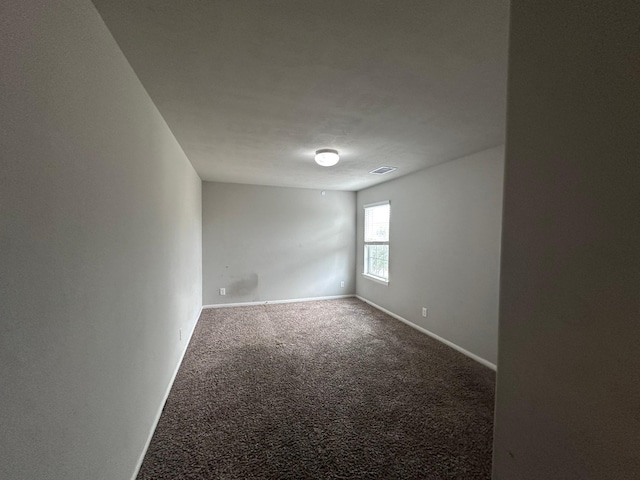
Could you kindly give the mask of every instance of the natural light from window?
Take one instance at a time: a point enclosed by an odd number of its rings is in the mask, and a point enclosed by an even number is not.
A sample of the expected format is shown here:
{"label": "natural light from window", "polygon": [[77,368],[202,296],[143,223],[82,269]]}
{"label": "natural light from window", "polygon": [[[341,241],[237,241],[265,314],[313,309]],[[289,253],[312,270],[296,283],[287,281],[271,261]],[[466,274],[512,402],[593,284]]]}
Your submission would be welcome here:
{"label": "natural light from window", "polygon": [[389,278],[389,235],[390,213],[390,201],[386,201],[364,206],[364,275],[380,282],[388,284]]}

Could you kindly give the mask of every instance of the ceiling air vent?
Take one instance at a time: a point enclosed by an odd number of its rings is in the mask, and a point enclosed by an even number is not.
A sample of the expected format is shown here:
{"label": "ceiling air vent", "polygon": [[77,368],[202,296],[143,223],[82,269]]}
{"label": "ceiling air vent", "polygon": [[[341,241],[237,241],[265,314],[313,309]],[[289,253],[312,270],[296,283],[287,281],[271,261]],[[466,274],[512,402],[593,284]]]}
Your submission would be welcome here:
{"label": "ceiling air vent", "polygon": [[370,174],[383,175],[391,172],[396,170],[397,168],[398,167],[382,166],[381,166],[369,172]]}

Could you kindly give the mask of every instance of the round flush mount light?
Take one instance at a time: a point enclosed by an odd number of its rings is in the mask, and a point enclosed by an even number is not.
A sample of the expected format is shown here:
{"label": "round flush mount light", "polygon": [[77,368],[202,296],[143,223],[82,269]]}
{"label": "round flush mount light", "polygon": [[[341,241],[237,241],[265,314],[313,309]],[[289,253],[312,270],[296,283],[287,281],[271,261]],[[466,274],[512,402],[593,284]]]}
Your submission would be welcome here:
{"label": "round flush mount light", "polygon": [[338,163],[340,157],[337,150],[331,149],[321,149],[316,151],[315,156],[315,161],[320,165],[326,167],[332,166]]}

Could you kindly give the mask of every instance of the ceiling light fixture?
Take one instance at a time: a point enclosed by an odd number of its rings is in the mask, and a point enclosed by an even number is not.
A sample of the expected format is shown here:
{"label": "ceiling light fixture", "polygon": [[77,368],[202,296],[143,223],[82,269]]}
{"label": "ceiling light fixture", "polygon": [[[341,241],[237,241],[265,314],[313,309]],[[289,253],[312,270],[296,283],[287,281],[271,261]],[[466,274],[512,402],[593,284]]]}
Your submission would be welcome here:
{"label": "ceiling light fixture", "polygon": [[340,157],[337,150],[331,149],[321,149],[316,151],[315,156],[315,161],[320,165],[326,167],[332,166],[338,163]]}

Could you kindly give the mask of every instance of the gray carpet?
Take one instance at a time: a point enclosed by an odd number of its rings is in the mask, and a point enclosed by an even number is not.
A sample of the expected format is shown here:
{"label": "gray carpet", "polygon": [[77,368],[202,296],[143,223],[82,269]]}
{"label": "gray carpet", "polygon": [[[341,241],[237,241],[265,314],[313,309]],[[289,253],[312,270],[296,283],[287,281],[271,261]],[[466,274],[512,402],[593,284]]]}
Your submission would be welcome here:
{"label": "gray carpet", "polygon": [[202,314],[139,473],[138,479],[454,479],[490,479],[495,372],[358,300],[348,299],[288,304],[204,310]]}

